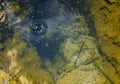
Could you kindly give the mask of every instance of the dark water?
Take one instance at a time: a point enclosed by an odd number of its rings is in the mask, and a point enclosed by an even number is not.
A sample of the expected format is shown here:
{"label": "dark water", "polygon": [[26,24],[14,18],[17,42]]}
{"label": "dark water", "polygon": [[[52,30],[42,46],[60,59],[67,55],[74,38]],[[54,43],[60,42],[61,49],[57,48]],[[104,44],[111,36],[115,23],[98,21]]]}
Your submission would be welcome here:
{"label": "dark water", "polygon": [[[34,46],[35,46],[38,52],[43,59],[47,58],[51,60],[53,60],[53,56],[58,53],[59,53],[58,47],[65,38],[60,38],[59,40],[55,40],[57,36],[58,38],[60,34],[60,33],[57,28],[59,26],[66,26],[70,25],[70,24],[75,22],[75,13],[72,11],[70,6],[59,2],[60,1],[54,0],[37,0],[33,1],[27,0],[26,1],[20,0],[19,2],[20,6],[26,9],[30,14],[28,17],[29,17],[29,19],[26,24],[25,23],[23,20],[23,24],[28,26],[29,26],[30,30],[31,31],[29,36],[31,37],[29,39],[33,45]],[[52,37],[48,39],[48,36],[46,35],[52,35]],[[22,29],[22,33],[25,33],[24,29],[23,31]]]}

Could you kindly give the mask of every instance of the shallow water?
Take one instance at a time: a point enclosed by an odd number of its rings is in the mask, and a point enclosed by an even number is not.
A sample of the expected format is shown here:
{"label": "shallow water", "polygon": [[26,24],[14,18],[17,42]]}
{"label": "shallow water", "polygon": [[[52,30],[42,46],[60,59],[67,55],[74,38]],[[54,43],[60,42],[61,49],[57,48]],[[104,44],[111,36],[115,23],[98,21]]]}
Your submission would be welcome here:
{"label": "shallow water", "polygon": [[[66,0],[68,1],[60,0],[33,0],[35,1],[29,0],[17,0],[7,1],[7,0],[3,2],[0,3],[4,3],[2,11],[6,12],[4,13],[6,17],[3,22],[0,23],[0,29],[1,27],[0,34],[0,66],[1,68],[0,73],[4,75],[0,75],[0,84],[2,80],[4,84],[8,84],[43,84],[63,84],[66,80],[64,82],[64,77],[66,77],[65,79],[74,77],[77,81],[79,80],[79,77],[82,77],[80,82],[75,82],[71,81],[66,83],[71,84],[97,84],[95,79],[93,79],[100,76],[102,80],[105,77],[101,76],[102,71],[99,70],[99,65],[96,70],[97,65],[93,63],[98,59],[102,60],[103,59],[100,53],[98,46],[97,40],[94,35],[96,34],[95,30],[92,29],[90,25],[94,23],[88,21],[86,18],[86,14],[82,12],[79,8],[77,3],[79,3],[79,1],[75,4],[74,1]],[[80,75],[76,76],[74,76],[78,73]],[[109,80],[109,77],[107,80],[105,79],[105,82]],[[83,76],[88,75],[88,78]],[[102,63],[101,60],[100,63]],[[4,78],[5,81],[3,81]],[[99,74],[100,71],[100,75]]]}

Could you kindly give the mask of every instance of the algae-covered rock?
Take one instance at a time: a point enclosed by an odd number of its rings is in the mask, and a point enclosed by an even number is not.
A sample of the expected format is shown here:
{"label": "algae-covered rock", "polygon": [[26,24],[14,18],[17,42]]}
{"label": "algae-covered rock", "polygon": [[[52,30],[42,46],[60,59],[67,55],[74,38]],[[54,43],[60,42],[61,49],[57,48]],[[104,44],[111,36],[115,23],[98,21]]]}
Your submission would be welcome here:
{"label": "algae-covered rock", "polygon": [[7,84],[9,81],[9,75],[5,72],[1,70],[0,71],[0,83],[3,84]]}
{"label": "algae-covered rock", "polygon": [[[114,68],[110,71],[109,70],[111,69],[107,68],[102,68],[100,69],[104,71],[103,72],[111,72],[106,74],[108,75],[106,76],[110,77],[111,80],[112,79],[112,81],[112,83],[118,84],[120,79],[119,75],[120,71],[120,66],[119,68],[120,62],[119,64],[120,56],[119,50],[120,52],[119,43],[119,34],[120,36],[119,28],[120,24],[119,26],[119,18],[120,14],[119,11],[120,5],[118,4],[120,4],[119,0],[102,0],[98,1],[94,0],[85,0],[87,1],[79,0],[79,2],[78,4],[77,2],[78,0],[72,2],[75,2],[72,5],[75,7],[79,8],[80,11],[85,15],[86,19],[88,19],[89,26],[96,31],[96,36],[95,36],[98,40],[98,47],[100,47],[99,49],[102,51],[99,53],[106,57],[104,59],[108,60],[106,61],[108,62],[103,62],[102,66],[107,66],[103,64],[111,64],[108,66]],[[114,79],[113,80],[111,77],[111,75],[112,75]],[[115,74],[114,71],[118,73],[119,74]],[[98,62],[99,64],[99,61]]]}
{"label": "algae-covered rock", "polygon": [[89,64],[91,65],[81,66],[78,68],[66,73],[67,74],[61,74],[61,75],[58,79],[56,84],[111,84],[103,75],[94,65],[95,64]]}
{"label": "algae-covered rock", "polygon": [[[18,80],[20,84],[39,84],[43,83],[44,84],[48,84],[53,83],[53,80],[50,74],[46,70],[42,69],[41,65],[41,61],[39,56],[34,47],[32,47],[29,43],[29,46],[27,45],[26,44],[22,38],[20,33],[16,32],[13,37],[14,37],[13,39],[9,39],[8,41],[9,42],[5,44],[8,45],[7,50],[8,50],[7,55],[9,58],[10,59],[9,72],[10,73],[12,78],[11,80],[15,79],[13,80],[17,81]],[[19,40],[18,38],[19,36]],[[17,84],[16,82],[15,84]]]}
{"label": "algae-covered rock", "polygon": [[80,35],[88,35],[89,33],[88,27],[86,26],[88,26],[85,19],[82,15],[75,15],[76,19],[77,20],[79,21],[75,21],[77,22],[71,24],[67,26],[59,26],[58,29],[58,34],[60,31],[60,36],[58,37],[63,37],[64,38],[69,37],[76,38]]}
{"label": "algae-covered rock", "polygon": [[80,36],[76,39],[70,38],[65,41],[61,46],[60,48],[60,52],[62,53],[65,60],[66,61],[64,66],[62,67],[63,71],[69,71],[75,68],[80,66],[81,65],[87,65],[95,61],[99,56],[97,49],[96,42],[94,38],[88,36],[84,36],[82,35]]}

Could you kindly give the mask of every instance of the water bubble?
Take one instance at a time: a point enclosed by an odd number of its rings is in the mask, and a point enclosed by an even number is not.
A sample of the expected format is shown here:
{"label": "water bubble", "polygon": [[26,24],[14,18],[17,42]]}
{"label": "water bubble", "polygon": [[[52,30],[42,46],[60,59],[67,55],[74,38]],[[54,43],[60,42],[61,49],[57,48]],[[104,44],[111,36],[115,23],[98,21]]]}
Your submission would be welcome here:
{"label": "water bubble", "polygon": [[43,34],[46,32],[47,28],[47,26],[45,22],[40,20],[33,20],[31,26],[31,32],[36,35]]}

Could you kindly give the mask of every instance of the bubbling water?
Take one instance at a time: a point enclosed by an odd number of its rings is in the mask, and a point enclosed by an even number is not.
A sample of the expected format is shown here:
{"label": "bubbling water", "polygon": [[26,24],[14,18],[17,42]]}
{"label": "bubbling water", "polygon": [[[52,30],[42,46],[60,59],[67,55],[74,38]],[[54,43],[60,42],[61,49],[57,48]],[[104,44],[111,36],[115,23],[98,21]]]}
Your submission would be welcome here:
{"label": "bubbling water", "polygon": [[32,20],[31,23],[30,28],[29,26],[30,30],[30,41],[34,44],[42,43],[40,42],[45,39],[44,36],[47,31],[48,27],[46,23],[45,22],[45,21],[38,19],[34,19],[36,20]]}
{"label": "bubbling water", "polygon": [[40,20],[34,20],[31,25],[31,32],[35,35],[40,35],[45,33],[47,29],[47,26],[44,21]]}

